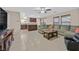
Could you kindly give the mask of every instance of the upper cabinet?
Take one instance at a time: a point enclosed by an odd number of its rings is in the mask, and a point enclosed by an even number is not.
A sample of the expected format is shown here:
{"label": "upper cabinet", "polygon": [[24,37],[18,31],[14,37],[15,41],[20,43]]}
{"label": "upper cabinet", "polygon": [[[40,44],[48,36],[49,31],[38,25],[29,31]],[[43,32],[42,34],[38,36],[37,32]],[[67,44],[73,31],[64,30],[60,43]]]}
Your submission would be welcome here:
{"label": "upper cabinet", "polygon": [[30,18],[30,22],[36,22],[36,18]]}

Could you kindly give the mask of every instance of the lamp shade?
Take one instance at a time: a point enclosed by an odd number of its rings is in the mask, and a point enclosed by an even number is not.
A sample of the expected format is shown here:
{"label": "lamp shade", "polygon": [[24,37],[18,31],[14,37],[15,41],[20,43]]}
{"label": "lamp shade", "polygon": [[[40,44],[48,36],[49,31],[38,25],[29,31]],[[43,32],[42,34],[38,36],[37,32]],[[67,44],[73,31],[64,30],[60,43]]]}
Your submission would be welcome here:
{"label": "lamp shade", "polygon": [[76,28],[75,31],[75,33],[79,33],[79,28]]}

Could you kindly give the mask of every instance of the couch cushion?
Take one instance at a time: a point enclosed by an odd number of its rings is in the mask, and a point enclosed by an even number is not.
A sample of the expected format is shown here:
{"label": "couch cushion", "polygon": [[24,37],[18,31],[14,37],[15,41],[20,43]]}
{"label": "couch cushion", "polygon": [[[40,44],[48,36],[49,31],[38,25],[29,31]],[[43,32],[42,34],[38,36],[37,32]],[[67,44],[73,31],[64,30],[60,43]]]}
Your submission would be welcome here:
{"label": "couch cushion", "polygon": [[64,35],[67,36],[72,36],[76,33],[70,31],[66,31]]}
{"label": "couch cushion", "polygon": [[59,28],[58,33],[65,36],[70,36],[71,34],[71,36],[75,34],[74,32],[69,31],[61,29],[60,30]]}

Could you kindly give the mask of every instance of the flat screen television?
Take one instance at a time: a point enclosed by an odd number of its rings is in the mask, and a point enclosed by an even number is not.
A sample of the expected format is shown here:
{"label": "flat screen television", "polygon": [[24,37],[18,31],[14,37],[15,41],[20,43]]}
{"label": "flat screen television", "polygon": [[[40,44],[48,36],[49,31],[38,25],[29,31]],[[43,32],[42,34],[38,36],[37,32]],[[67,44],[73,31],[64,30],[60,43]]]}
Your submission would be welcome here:
{"label": "flat screen television", "polygon": [[2,31],[6,29],[7,27],[7,12],[1,8],[0,9],[0,31]]}

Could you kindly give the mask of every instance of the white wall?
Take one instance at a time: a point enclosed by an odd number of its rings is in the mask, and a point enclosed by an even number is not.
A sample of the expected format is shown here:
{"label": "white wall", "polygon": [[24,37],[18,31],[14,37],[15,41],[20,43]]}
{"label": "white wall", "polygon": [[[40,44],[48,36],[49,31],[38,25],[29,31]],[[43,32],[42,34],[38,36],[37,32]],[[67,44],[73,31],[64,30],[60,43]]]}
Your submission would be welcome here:
{"label": "white wall", "polygon": [[28,24],[29,23],[29,19],[28,18],[26,19],[21,19],[21,24]]}
{"label": "white wall", "polygon": [[48,25],[53,25],[53,15],[52,15],[45,17],[41,18],[37,18],[38,22],[37,20],[38,25],[40,25],[40,19],[43,20],[44,20],[44,22]]}
{"label": "white wall", "polygon": [[79,9],[76,10],[71,12],[71,17],[72,19],[71,24],[77,26],[79,26]]}
{"label": "white wall", "polygon": [[22,50],[21,37],[20,31],[21,33],[20,28],[20,14],[18,12],[14,12],[8,11],[8,29],[14,29],[14,41],[11,47],[11,50],[15,51]]}
{"label": "white wall", "polygon": [[37,25],[40,25],[40,18],[37,18]]}
{"label": "white wall", "polygon": [[53,17],[61,16],[60,17],[63,15],[65,15],[70,14],[71,16],[71,25],[75,26],[79,26],[79,9],[74,9],[76,10],[73,10],[61,13],[53,15]]}
{"label": "white wall", "polygon": [[[20,18],[19,19],[20,16],[18,12],[12,12],[10,11],[8,12],[8,28],[10,28],[10,29],[14,29],[14,34],[16,34],[17,33],[17,30],[18,32],[20,31]],[[18,28],[17,28],[18,27]],[[19,31],[18,31],[19,30]]]}
{"label": "white wall", "polygon": [[53,17],[51,16],[49,17],[47,17],[43,20],[45,21],[47,25],[51,25],[49,24],[53,25]]}

